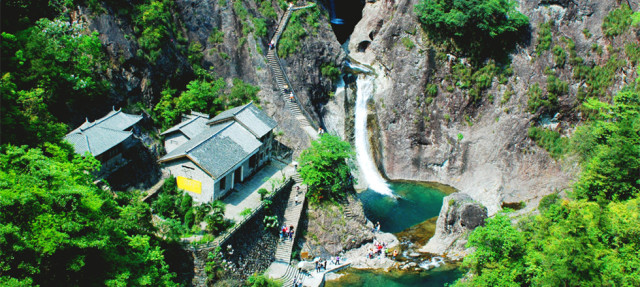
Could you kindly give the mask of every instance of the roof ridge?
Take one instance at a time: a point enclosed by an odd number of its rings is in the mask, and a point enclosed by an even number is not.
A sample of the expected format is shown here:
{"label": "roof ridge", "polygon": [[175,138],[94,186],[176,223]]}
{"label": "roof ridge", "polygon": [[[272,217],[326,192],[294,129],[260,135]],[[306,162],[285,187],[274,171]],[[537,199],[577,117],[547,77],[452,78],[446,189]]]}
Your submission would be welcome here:
{"label": "roof ridge", "polygon": [[91,149],[90,142],[89,144],[88,136],[86,134],[82,133],[82,135],[84,138],[86,142],[88,151],[89,151],[89,153],[93,155],[93,151]]}
{"label": "roof ridge", "polygon": [[232,115],[234,115],[234,117],[245,109],[250,105],[251,105],[253,101],[250,101],[250,102],[246,104],[236,112]]}
{"label": "roof ridge", "polygon": [[95,121],[94,123],[97,124],[101,123],[111,118],[115,115],[121,113],[121,108],[116,111],[114,110],[116,109],[112,108],[113,114],[109,115],[109,112],[106,116]]}
{"label": "roof ridge", "polygon": [[126,133],[131,133],[131,134],[134,132],[130,131],[123,130],[110,128],[109,127],[97,126],[96,128],[104,129],[107,130],[115,132]]}
{"label": "roof ridge", "polygon": [[163,135],[168,132],[171,131],[171,132],[175,131],[179,131],[184,127],[193,122],[197,120],[200,116],[194,116],[194,117],[187,120],[188,121],[183,121],[172,127],[161,133],[161,135]]}
{"label": "roof ridge", "polygon": [[233,123],[234,122],[231,122],[224,127],[219,130],[215,133],[208,137],[207,137],[201,141],[197,144],[190,148],[186,150],[185,150],[184,154],[188,154],[191,151],[210,139],[219,134],[223,131],[230,127]]}

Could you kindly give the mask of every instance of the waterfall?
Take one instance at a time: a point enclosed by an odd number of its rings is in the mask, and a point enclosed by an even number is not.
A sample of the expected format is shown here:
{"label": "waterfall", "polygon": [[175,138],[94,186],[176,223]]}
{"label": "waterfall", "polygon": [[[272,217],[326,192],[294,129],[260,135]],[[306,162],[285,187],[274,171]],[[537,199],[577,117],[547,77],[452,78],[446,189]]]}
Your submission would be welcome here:
{"label": "waterfall", "polygon": [[370,189],[385,195],[393,195],[392,191],[380,174],[370,154],[369,140],[367,134],[367,101],[373,92],[375,76],[359,74],[356,82],[357,88],[355,114],[355,145],[357,161],[360,168],[361,173],[368,184]]}

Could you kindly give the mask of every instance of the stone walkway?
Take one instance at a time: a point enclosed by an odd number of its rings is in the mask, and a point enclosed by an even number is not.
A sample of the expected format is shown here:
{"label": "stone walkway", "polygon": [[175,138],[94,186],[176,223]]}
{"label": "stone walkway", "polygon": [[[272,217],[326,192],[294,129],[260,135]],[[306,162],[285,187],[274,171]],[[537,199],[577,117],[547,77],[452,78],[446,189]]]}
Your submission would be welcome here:
{"label": "stone walkway", "polygon": [[278,161],[272,161],[271,164],[264,167],[257,173],[251,176],[249,180],[234,186],[235,191],[226,196],[222,201],[226,204],[225,214],[225,218],[230,218],[237,222],[241,221],[243,217],[241,214],[243,210],[248,208],[253,210],[261,204],[260,194],[257,192],[260,188],[264,188],[271,192],[273,188],[271,181],[282,182],[283,177],[288,178],[292,176],[295,172],[293,166],[288,166]]}
{"label": "stone walkway", "polygon": [[[284,216],[284,222],[279,223],[282,225],[294,226],[294,233],[292,239],[286,239],[279,242],[275,256],[276,261],[289,264],[291,260],[291,256],[295,239],[298,234],[298,226],[303,209],[306,197],[306,187],[301,186],[302,179],[300,178],[298,174],[294,174],[292,179],[296,182],[291,191],[287,204]],[[297,198],[298,202],[295,202]]]}
{"label": "stone walkway", "polygon": [[280,262],[273,262],[266,273],[272,278],[281,279],[283,282],[283,287],[289,287],[293,286],[294,281],[301,282],[303,287],[319,287],[324,285],[325,276],[326,274],[340,270],[351,265],[350,261],[347,259],[341,259],[340,264],[335,264],[329,260],[327,262],[327,269],[319,272],[313,270],[309,272],[304,271],[294,266]]}

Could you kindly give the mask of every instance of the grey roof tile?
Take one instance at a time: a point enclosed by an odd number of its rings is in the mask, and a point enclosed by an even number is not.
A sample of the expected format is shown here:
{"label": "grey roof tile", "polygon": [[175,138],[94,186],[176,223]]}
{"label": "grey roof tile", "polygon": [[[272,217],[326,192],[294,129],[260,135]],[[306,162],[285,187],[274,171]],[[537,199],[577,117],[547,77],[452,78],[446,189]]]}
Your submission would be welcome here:
{"label": "grey roof tile", "polygon": [[160,135],[165,135],[170,134],[174,132],[182,132],[187,138],[191,139],[195,137],[206,129],[209,119],[204,117],[198,116],[192,116],[191,119],[186,120],[167,130]]}
{"label": "grey roof tile", "polygon": [[93,156],[97,156],[101,154],[122,142],[132,135],[132,132],[128,131],[121,131],[99,127],[93,127],[84,131],[69,134],[64,138],[74,145],[75,152],[82,155],[89,151]]}
{"label": "grey roof tile", "polygon": [[235,119],[250,130],[256,137],[260,138],[277,126],[277,123],[262,110],[261,110],[251,102],[249,104],[228,110],[218,115],[208,122],[208,124],[213,124]]}
{"label": "grey roof tile", "polygon": [[74,145],[75,152],[79,154],[83,154],[88,151],[93,155],[97,156],[101,154],[122,142],[133,134],[128,131],[124,131],[137,123],[142,119],[142,115],[132,115],[121,112],[121,110],[113,110],[105,116],[93,122],[89,122],[88,120],[65,136],[64,139]]}
{"label": "grey roof tile", "polygon": [[260,147],[262,143],[252,134],[237,122],[224,122],[210,127],[195,138],[177,148],[173,151],[160,159],[160,162],[166,162],[178,157],[188,156],[193,159],[196,163],[207,171],[212,177],[217,179],[229,171],[231,168],[245,160]]}

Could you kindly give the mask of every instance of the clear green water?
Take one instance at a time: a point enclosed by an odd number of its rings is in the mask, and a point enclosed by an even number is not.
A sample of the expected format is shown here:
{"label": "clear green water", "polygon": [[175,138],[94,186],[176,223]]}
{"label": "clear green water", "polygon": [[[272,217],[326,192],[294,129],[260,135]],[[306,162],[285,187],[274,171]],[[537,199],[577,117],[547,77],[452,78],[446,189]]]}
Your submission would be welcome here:
{"label": "clear green water", "polygon": [[379,270],[360,270],[350,268],[340,272],[345,275],[336,280],[326,281],[325,287],[398,287],[421,286],[427,287],[436,286],[443,286],[452,283],[463,275],[462,271],[454,266],[449,267],[445,266],[430,271],[416,272],[407,272],[395,271],[387,272]]}
{"label": "clear green water", "polygon": [[381,231],[395,233],[399,232],[414,225],[433,217],[438,216],[442,205],[443,197],[446,196],[445,192],[430,186],[423,184],[411,182],[391,182],[390,186],[395,195],[400,196],[397,199],[377,193],[371,190],[365,190],[358,195],[363,203],[366,216],[373,222],[379,221],[381,226]]}

